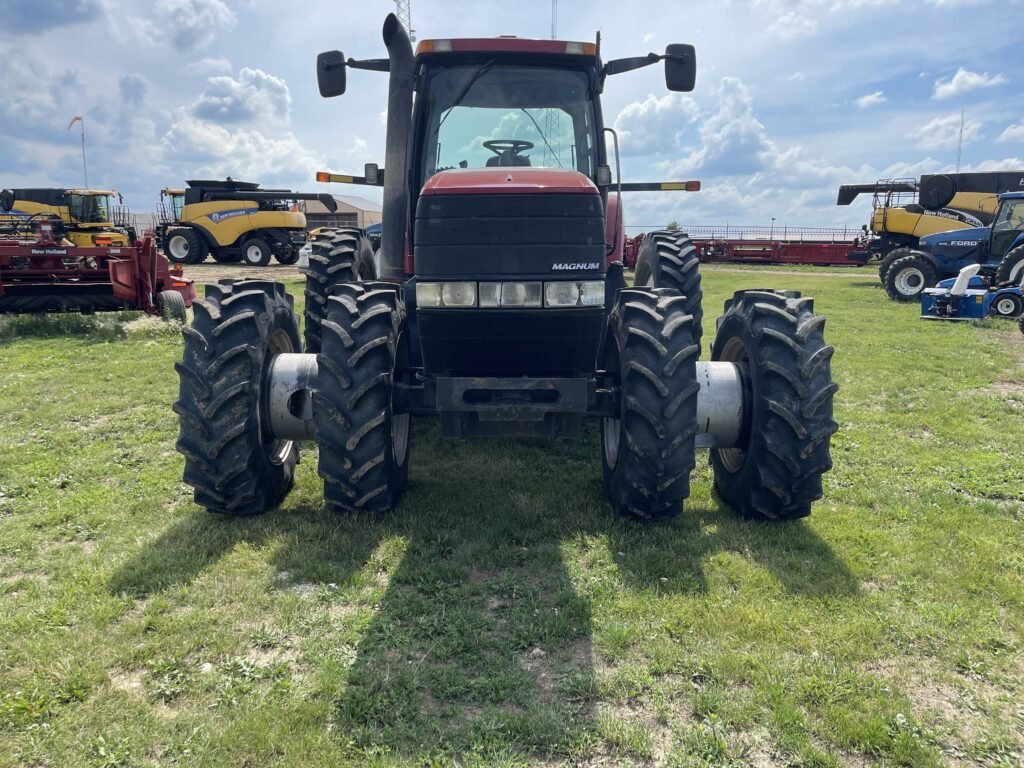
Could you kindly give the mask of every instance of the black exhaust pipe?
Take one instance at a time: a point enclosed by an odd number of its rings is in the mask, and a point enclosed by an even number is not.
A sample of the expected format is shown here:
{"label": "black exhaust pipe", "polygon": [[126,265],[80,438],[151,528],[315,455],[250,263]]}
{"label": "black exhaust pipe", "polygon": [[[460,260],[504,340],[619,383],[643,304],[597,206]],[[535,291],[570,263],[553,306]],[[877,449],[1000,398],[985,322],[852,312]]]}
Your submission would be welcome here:
{"label": "black exhaust pipe", "polygon": [[389,89],[386,136],[385,171],[383,198],[381,256],[381,280],[402,282],[404,278],[404,249],[409,196],[407,167],[414,75],[414,55],[408,32],[395,14],[389,14],[384,22],[382,33],[389,55]]}

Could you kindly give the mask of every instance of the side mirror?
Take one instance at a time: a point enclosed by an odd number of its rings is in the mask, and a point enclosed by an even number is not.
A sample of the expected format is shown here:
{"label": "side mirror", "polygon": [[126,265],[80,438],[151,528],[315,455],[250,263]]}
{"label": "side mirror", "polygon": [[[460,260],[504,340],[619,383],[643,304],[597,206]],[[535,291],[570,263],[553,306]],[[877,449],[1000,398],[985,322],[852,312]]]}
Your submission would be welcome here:
{"label": "side mirror", "polygon": [[695,88],[696,68],[696,58],[694,46],[687,44],[671,44],[666,47],[665,58],[665,78],[667,90],[675,92],[690,92]]}
{"label": "side mirror", "polygon": [[7,211],[13,208],[15,198],[14,193],[12,190],[5,189],[5,190],[0,191],[0,210]]}
{"label": "side mirror", "polygon": [[366,163],[364,166],[364,176],[367,185],[380,185],[380,179],[379,166],[375,163]]}
{"label": "side mirror", "polygon": [[333,213],[337,211],[337,202],[333,196],[329,194],[324,193],[317,196],[318,201],[326,208],[328,212]]}
{"label": "side mirror", "polygon": [[610,186],[612,183],[612,174],[610,166],[606,165],[599,165],[596,170],[596,180],[597,186],[601,187]]}
{"label": "side mirror", "polygon": [[344,55],[338,50],[320,53],[317,58],[317,78],[320,95],[325,98],[329,98],[344,94],[346,87],[346,67]]}

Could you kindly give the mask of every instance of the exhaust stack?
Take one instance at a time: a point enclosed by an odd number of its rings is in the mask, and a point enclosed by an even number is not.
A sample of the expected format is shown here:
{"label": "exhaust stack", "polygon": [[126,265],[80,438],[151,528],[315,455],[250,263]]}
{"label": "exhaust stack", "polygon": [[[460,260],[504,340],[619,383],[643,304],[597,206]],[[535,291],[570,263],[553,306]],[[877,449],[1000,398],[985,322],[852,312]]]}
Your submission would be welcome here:
{"label": "exhaust stack", "polygon": [[380,279],[400,283],[404,278],[404,256],[406,225],[408,210],[408,176],[406,172],[412,106],[414,53],[407,31],[395,14],[389,14],[385,20],[382,32],[389,56],[389,88],[386,136],[385,168],[389,170],[384,177]]}

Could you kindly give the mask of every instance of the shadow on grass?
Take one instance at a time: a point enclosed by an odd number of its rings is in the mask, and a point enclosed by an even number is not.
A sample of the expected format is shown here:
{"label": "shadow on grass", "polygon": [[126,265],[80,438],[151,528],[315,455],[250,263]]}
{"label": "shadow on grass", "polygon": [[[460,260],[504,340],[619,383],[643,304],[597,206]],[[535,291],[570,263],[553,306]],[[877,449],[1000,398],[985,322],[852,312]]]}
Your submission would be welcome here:
{"label": "shadow on grass", "polygon": [[582,547],[589,556],[613,560],[623,590],[696,593],[709,591],[701,561],[718,552],[734,552],[770,569],[790,595],[837,596],[856,593],[855,581],[824,541],[802,522],[774,525],[738,521],[725,510],[694,508],[670,522],[650,526],[613,516],[596,481],[596,439],[564,444],[535,441],[442,442],[436,430],[417,428],[411,488],[398,510],[382,516],[329,515],[319,504],[289,504],[260,518],[232,520],[197,512],[175,523],[133,557],[110,579],[109,590],[141,597],[191,582],[239,544],[273,545],[272,562],[294,582],[343,585],[375,569],[374,554],[382,544],[400,539],[405,549],[398,566],[380,577],[388,583],[368,627],[361,634],[354,662],[339,688],[322,692],[334,702],[334,727],[349,749],[368,754],[391,751],[403,755],[474,754],[487,764],[519,756],[578,754],[596,730],[591,600],[578,592],[563,555],[566,547]]}

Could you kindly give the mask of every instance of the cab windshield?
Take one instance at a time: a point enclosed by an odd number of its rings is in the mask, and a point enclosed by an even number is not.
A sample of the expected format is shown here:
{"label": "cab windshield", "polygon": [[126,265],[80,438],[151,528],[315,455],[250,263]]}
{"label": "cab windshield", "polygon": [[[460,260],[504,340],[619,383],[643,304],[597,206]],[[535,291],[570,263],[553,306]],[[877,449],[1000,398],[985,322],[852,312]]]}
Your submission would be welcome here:
{"label": "cab windshield", "polygon": [[180,221],[182,212],[184,197],[183,195],[171,195],[170,197],[173,215],[175,221]]}
{"label": "cab windshield", "polygon": [[500,65],[492,60],[472,65],[445,67],[432,71],[425,92],[419,97],[425,99],[427,112],[421,170],[423,181],[438,171],[458,168],[521,167],[574,169],[592,178],[597,165],[596,116],[586,71],[540,67]]}
{"label": "cab windshield", "polygon": [[993,228],[996,231],[1005,230],[1019,230],[1024,229],[1024,200],[1008,200],[1003,202],[997,218],[994,223]]}
{"label": "cab windshield", "polygon": [[71,192],[68,196],[68,202],[71,215],[73,219],[80,223],[106,223],[110,221],[109,215],[108,198],[103,195],[84,195]]}

